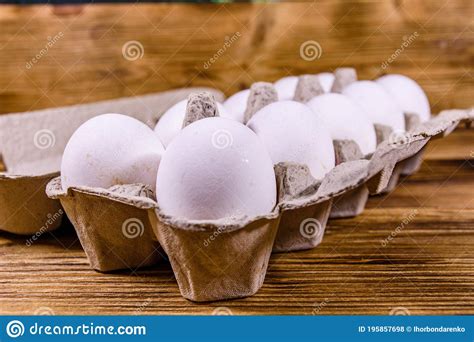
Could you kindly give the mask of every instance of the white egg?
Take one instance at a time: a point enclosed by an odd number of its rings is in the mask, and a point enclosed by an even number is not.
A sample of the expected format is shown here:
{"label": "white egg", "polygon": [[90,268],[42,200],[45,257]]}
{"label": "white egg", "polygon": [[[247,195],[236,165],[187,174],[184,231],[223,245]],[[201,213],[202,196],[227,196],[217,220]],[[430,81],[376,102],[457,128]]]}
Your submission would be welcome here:
{"label": "white egg", "polygon": [[123,184],[142,183],[150,186],[154,190],[156,176],[161,157],[164,152],[164,147],[154,132],[143,123],[131,117],[119,114],[104,114],[88,120],[75,131],[67,144],[62,158],[61,171],[62,185],[64,189],[75,186],[84,186],[106,188],[116,185]]}
{"label": "white egg", "polygon": [[319,80],[322,87],[326,93],[330,92],[333,84],[334,82],[335,77],[333,73],[325,72],[317,74]]}
{"label": "white egg", "polygon": [[317,179],[322,179],[326,173],[334,167],[335,163],[335,155],[332,140],[327,127],[317,122],[314,114],[310,108],[301,103],[293,101],[280,101],[269,104],[254,114],[247,124],[258,136],[263,142],[269,152],[274,164],[281,162],[292,162],[308,166],[312,175]]}
{"label": "white egg", "polygon": [[263,144],[251,130],[242,124],[225,118],[213,117],[199,120],[185,127],[169,145],[161,161],[156,183],[158,204],[165,214],[186,219],[209,220],[224,218],[246,216],[253,217],[270,213],[276,204],[276,181],[271,159]]}
{"label": "white egg", "polygon": [[247,103],[250,92],[250,89],[245,89],[234,94],[225,100],[223,104],[224,108],[229,112],[236,121],[240,122],[244,122],[244,114],[247,107]]}
{"label": "white egg", "polygon": [[[166,147],[183,128],[183,123],[185,116],[188,99],[180,101],[171,107],[162,115],[154,129],[160,139],[165,147]],[[217,107],[219,114],[219,116],[234,119],[234,116],[227,111],[221,103],[217,103]]]}
{"label": "white egg", "polygon": [[342,90],[342,94],[349,97],[364,109],[372,123],[379,124],[391,127],[395,131],[405,131],[405,120],[403,112],[398,105],[385,90],[384,88],[375,82],[371,81],[358,81],[350,84]]}
{"label": "white egg", "polygon": [[409,113],[418,114],[422,122],[429,120],[431,116],[430,104],[425,93],[419,84],[407,76],[395,74],[382,76],[375,81],[382,86],[392,97],[398,104],[405,113]]}
{"label": "white egg", "polygon": [[305,104],[312,109],[315,114],[318,121],[323,123],[329,129],[333,140],[352,140],[356,142],[364,155],[374,152],[376,148],[376,137],[375,130],[373,125],[362,108],[346,96],[334,93],[328,93],[315,97]]}
{"label": "white egg", "polygon": [[293,100],[298,82],[299,78],[296,76],[288,76],[282,78],[278,80],[274,83],[274,86],[277,91],[278,95],[278,99],[281,101],[286,100]]}

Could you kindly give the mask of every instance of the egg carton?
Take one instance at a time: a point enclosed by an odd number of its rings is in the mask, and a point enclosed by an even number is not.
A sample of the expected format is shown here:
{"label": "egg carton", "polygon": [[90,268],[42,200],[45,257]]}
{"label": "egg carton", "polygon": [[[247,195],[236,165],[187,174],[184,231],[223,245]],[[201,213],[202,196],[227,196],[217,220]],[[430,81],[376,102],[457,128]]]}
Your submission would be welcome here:
{"label": "egg carton", "polygon": [[104,113],[116,112],[134,117],[153,127],[161,113],[175,103],[186,98],[190,93],[203,90],[210,91],[219,100],[223,99],[222,93],[213,89],[203,88],[188,88],[147,95],[58,108],[10,114],[0,116],[0,156],[6,168],[6,172],[0,172],[0,230],[12,233],[26,235],[40,233],[53,230],[60,226],[63,212],[59,201],[48,198],[45,193],[46,184],[59,174],[62,153],[71,135],[81,124],[94,116]]}
{"label": "egg carton", "polygon": [[454,110],[444,112],[428,122],[416,126],[402,145],[395,144],[386,136],[392,132],[383,127],[377,127],[380,144],[371,156],[359,159],[360,152],[353,141],[335,141],[336,159],[340,163],[321,180],[314,179],[306,166],[289,163],[281,163],[275,166],[278,188],[278,203],[271,214],[254,218],[231,218],[213,221],[190,221],[168,216],[161,212],[151,190],[146,185],[135,184],[115,186],[109,189],[82,187],[72,187],[64,191],[59,177],[50,181],[46,190],[48,197],[60,201],[76,230],[92,268],[104,272],[128,268],[132,270],[155,263],[159,256],[161,246],[169,259],[183,297],[196,301],[211,301],[249,296],[257,292],[263,283],[271,253],[293,251],[314,248],[321,242],[335,200],[344,199],[353,206],[347,209],[359,211],[365,204],[368,193],[375,194],[383,192],[393,180],[394,169],[401,168],[402,163],[417,155],[431,138],[445,134],[463,120],[472,118],[472,112]]}
{"label": "egg carton", "polygon": [[[316,211],[330,203],[332,195],[340,193],[348,181],[351,184],[361,170],[359,161],[355,161],[356,166],[350,167],[351,162],[342,164],[331,171],[318,187],[318,191],[303,198],[284,198],[270,214],[253,218],[246,217],[211,221],[207,222],[187,220],[167,216],[161,212],[150,189],[146,185],[134,184],[118,186],[108,189],[85,187],[70,187],[66,192],[62,189],[60,176],[55,178],[49,182],[46,191],[50,198],[59,199],[75,229],[84,248],[92,268],[104,272],[122,269],[132,269],[153,264],[160,251],[156,239],[164,250],[171,264],[183,297],[195,301],[210,301],[249,296],[257,292],[262,285],[277,235],[285,227],[279,223],[282,219],[292,227],[292,221],[302,215],[306,218],[314,217],[314,206]],[[293,167],[283,165],[283,169],[293,171]],[[284,239],[280,235],[279,240],[285,245]],[[327,209],[323,209],[327,218]],[[154,231],[154,237],[149,233]],[[341,175],[345,175],[341,182]]]}
{"label": "egg carton", "polygon": [[[399,157],[411,153],[412,149],[395,150],[386,143],[380,146],[370,160],[358,160],[341,163],[332,170],[320,182],[311,177],[307,166],[285,163],[275,166],[279,191],[279,201],[273,212],[268,215],[254,218],[226,219],[208,222],[184,220],[167,216],[161,212],[150,189],[143,185],[123,185],[107,189],[84,187],[72,187],[64,192],[59,176],[48,183],[46,192],[51,199],[59,199],[76,230],[92,267],[103,272],[127,268],[132,269],[151,264],[159,250],[150,233],[152,231],[170,261],[183,297],[196,301],[210,301],[248,296],[254,294],[262,286],[271,253],[312,248],[321,242],[331,207],[332,199],[369,181],[369,188],[375,191],[386,186],[392,169]],[[414,140],[410,146],[417,148],[420,140]]]}
{"label": "egg carton", "polygon": [[[432,139],[438,139],[448,135],[463,121],[467,127],[471,126],[473,114],[473,110],[455,110],[442,111],[439,115],[433,116],[428,122],[420,123],[417,115],[405,113],[405,120],[407,131],[396,137],[390,129],[376,125],[377,138],[379,144],[377,150],[380,146],[380,142],[384,142],[392,147],[394,151],[399,150],[399,155],[387,182],[384,187],[373,187],[368,184],[363,184],[334,199],[330,218],[343,218],[354,217],[360,214],[364,209],[369,195],[380,195],[393,191],[398,183],[401,176],[408,176],[416,172],[420,167],[423,160],[423,154],[428,143]],[[363,158],[370,159],[370,156],[363,157],[360,152],[354,152],[354,148],[352,145],[348,152],[343,150],[341,142],[335,142],[336,155],[340,155],[340,161],[350,160]]]}
{"label": "egg carton", "polygon": [[256,293],[263,283],[271,253],[313,248],[321,242],[333,199],[366,183],[370,189],[375,191],[386,186],[392,169],[399,157],[412,152],[424,138],[413,140],[409,149],[395,150],[385,143],[380,146],[370,160],[359,160],[344,162],[334,168],[320,181],[313,179],[306,166],[282,162],[275,167],[279,196],[278,204],[270,214],[253,218],[246,217],[218,220],[206,222],[173,218],[162,213],[150,189],[146,185],[134,184],[117,186],[107,189],[84,187],[71,187],[66,191],[62,189],[60,177],[55,178],[49,182],[46,191],[50,198],[60,200],[81,241],[92,268],[104,272],[128,268],[132,269],[153,264],[160,253],[158,242],[169,259],[183,297],[195,301],[211,301],[250,296]]}

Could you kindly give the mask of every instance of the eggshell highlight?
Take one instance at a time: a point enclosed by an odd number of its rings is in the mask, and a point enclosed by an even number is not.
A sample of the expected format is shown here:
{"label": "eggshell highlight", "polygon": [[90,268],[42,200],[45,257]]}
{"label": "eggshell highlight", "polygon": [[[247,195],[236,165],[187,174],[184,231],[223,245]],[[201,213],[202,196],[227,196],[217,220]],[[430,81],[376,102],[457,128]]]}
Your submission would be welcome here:
{"label": "eggshell highlight", "polygon": [[295,76],[288,76],[280,79],[275,82],[274,81],[274,86],[277,91],[278,95],[278,100],[282,101],[287,100],[293,100],[299,77]]}
{"label": "eggshell highlight", "polygon": [[398,105],[385,90],[384,88],[375,82],[371,81],[358,81],[350,84],[342,90],[342,94],[347,96],[362,107],[373,124],[380,124],[391,127],[395,131],[405,131],[405,120],[403,112]]}
{"label": "eggshell highlight", "polygon": [[374,126],[362,108],[347,97],[343,95],[334,93],[328,93],[315,97],[306,104],[314,113],[318,121],[324,124],[329,129],[333,140],[354,140],[358,145],[364,155],[374,152],[376,148],[376,136]]}
{"label": "eggshell highlight", "polygon": [[196,121],[183,129],[169,145],[162,159],[156,181],[158,205],[166,215],[195,220],[211,220],[244,216],[253,217],[270,213],[276,204],[276,181],[271,159],[263,144],[252,131],[242,124],[225,118],[214,117]]}
{"label": "eggshell highlight", "polygon": [[292,162],[308,166],[312,175],[317,179],[322,179],[326,173],[330,171],[335,165],[335,155],[331,137],[328,128],[317,122],[314,114],[310,108],[303,104],[293,101],[279,101],[268,105],[256,113],[249,121],[247,125],[253,130],[262,141],[269,152],[274,164],[281,162]]}
{"label": "eggshell highlight", "polygon": [[75,186],[83,186],[108,188],[114,185],[140,183],[148,185],[154,190],[157,172],[164,149],[163,145],[152,129],[136,119],[121,114],[105,114],[93,118],[81,125],[74,133],[67,144],[62,158],[61,169],[61,181],[64,189]]}
{"label": "eggshell highlight", "polygon": [[421,122],[429,120],[431,116],[431,113],[429,101],[425,93],[419,84],[412,79],[406,76],[397,74],[384,75],[375,81],[384,88],[405,113],[411,113],[419,115]]}

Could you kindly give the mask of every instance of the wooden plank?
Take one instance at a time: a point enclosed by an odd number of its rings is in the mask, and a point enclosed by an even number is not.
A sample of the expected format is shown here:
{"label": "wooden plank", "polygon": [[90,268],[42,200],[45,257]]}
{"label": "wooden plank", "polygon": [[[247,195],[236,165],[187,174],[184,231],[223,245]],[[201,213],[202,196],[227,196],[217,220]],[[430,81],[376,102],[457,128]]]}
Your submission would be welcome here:
{"label": "wooden plank", "polygon": [[[350,0],[334,2],[326,0],[310,3],[197,5],[191,4],[100,4],[69,6],[25,6],[3,5],[0,13],[0,112],[4,113],[94,101],[146,93],[184,86],[204,85],[217,87],[229,94],[260,80],[272,81],[288,74],[315,73],[346,65],[356,66],[362,78],[374,78],[386,72],[403,73],[415,78],[427,91],[435,112],[447,108],[472,106],[473,80],[472,76],[474,37],[473,23],[468,14],[474,11],[473,1],[402,1],[392,2],[377,0],[360,1]],[[309,40],[318,41],[322,50],[322,56],[312,62],[300,58],[300,45]],[[137,40],[144,48],[143,58],[134,61],[124,59],[122,49],[127,42]],[[380,66],[416,31],[417,36],[385,70]],[[207,69],[204,65],[224,46],[226,37],[230,40],[238,31],[240,35]],[[44,51],[49,41],[54,43]],[[41,56],[33,63],[35,55]]]}
{"label": "wooden plank", "polygon": [[[427,159],[418,173],[408,178],[390,195],[370,198],[366,211],[356,218],[330,221],[322,244],[313,250],[273,255],[263,288],[254,296],[248,298],[214,303],[196,304],[183,299],[180,295],[169,264],[163,262],[155,267],[133,272],[127,271],[110,274],[100,274],[89,269],[86,258],[71,226],[66,224],[58,231],[44,235],[30,247],[25,244],[27,239],[4,233],[0,234],[0,314],[32,314],[39,310],[49,310],[57,314],[183,314],[211,314],[216,308],[225,307],[235,314],[386,314],[395,309],[404,310],[412,314],[474,314],[474,195],[472,191],[474,184],[472,159],[448,160]],[[460,130],[453,133],[453,141],[459,141],[457,135],[463,136],[464,132]],[[447,140],[439,140],[439,150],[449,150],[443,146]]]}

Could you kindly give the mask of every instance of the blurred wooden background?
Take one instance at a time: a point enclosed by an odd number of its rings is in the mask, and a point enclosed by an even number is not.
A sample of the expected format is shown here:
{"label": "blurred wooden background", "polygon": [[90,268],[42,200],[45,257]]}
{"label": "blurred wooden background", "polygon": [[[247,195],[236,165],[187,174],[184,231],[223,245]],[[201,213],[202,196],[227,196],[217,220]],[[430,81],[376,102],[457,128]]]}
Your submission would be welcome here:
{"label": "blurred wooden background", "polygon": [[[435,113],[446,108],[471,106],[474,87],[473,73],[474,57],[474,2],[470,0],[441,1],[399,0],[393,1],[372,0],[324,1],[305,3],[202,5],[186,4],[143,4],[55,6],[28,6],[0,5],[0,113],[14,112],[142,94],[191,85],[215,86],[229,94],[260,80],[272,81],[288,74],[314,73],[333,69],[340,66],[355,66],[362,78],[374,78],[386,72],[403,73],[415,78],[427,91]],[[321,45],[321,58],[308,62],[300,57],[300,44],[312,39]],[[143,47],[143,57],[131,62],[122,56],[122,49],[128,41],[138,41]],[[416,32],[417,36],[385,70],[380,66]],[[230,46],[207,68],[203,65],[224,46],[227,37]],[[238,32],[240,36],[232,43],[231,38]],[[35,62],[31,62],[37,54],[43,54]]]}

